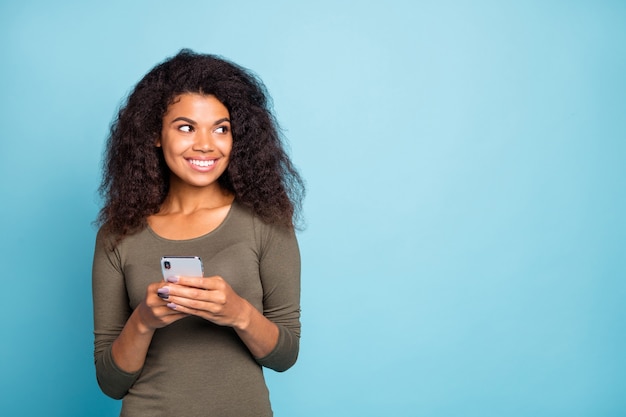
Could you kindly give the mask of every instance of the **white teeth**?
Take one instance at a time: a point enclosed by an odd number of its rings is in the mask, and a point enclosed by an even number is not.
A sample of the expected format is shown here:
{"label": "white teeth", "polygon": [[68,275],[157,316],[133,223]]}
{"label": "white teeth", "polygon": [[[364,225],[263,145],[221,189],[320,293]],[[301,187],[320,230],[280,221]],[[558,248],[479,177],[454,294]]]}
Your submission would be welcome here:
{"label": "white teeth", "polygon": [[204,167],[212,166],[215,162],[215,160],[190,160],[190,163],[197,166]]}

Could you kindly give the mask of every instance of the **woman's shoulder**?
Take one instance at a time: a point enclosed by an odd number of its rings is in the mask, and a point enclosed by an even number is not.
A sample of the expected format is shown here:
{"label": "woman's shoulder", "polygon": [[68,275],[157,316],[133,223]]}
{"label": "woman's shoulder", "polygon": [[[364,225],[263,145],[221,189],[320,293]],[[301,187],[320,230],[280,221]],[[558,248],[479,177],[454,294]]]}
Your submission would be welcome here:
{"label": "woman's shoulder", "polygon": [[135,243],[144,239],[149,235],[148,227],[144,226],[129,234],[123,235],[111,231],[109,227],[105,224],[100,226],[96,234],[96,246],[112,251],[121,251],[130,244]]}
{"label": "woman's shoulder", "polygon": [[276,238],[281,239],[292,239],[294,235],[294,229],[280,224],[268,223],[255,214],[252,208],[248,207],[236,199],[233,202],[231,212],[226,223],[231,231],[237,229],[248,235],[253,235],[255,240],[259,245],[263,245],[269,241]]}

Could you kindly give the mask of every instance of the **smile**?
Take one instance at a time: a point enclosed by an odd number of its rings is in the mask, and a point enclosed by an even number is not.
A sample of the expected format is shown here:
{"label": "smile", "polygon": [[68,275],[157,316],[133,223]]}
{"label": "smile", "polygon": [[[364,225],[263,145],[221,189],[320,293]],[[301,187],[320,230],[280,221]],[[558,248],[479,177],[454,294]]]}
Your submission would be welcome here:
{"label": "smile", "polygon": [[201,167],[208,167],[214,165],[215,161],[216,160],[196,160],[190,159],[189,162],[193,165]]}

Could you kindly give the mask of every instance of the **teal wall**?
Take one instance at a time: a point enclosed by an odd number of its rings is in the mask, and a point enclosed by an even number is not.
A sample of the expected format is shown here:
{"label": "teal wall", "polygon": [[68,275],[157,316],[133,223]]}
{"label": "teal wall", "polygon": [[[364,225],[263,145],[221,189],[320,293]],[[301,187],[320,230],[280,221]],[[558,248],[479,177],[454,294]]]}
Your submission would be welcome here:
{"label": "teal wall", "polygon": [[259,73],[274,97],[276,111],[290,141],[292,155],[310,187],[305,207],[309,227],[299,235],[303,257],[303,333],[299,364],[285,374],[267,373],[276,416],[464,416],[626,416],[626,28],[626,1],[387,1],[383,2],[313,1],[111,1],[107,2],[0,0],[0,134],[2,310],[0,357],[3,416],[116,416],[120,404],[100,394],[93,371],[90,273],[101,156],[108,126],[122,97],[153,64],[185,47],[221,54]]}

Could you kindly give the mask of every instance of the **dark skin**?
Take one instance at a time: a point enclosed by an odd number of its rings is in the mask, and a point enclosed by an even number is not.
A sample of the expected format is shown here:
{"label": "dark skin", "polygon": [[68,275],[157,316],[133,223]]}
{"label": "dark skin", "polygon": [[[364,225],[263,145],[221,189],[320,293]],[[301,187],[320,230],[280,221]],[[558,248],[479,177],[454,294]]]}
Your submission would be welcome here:
{"label": "dark skin", "polygon": [[[228,110],[214,96],[195,94],[182,94],[169,107],[163,119],[163,130],[155,145],[162,148],[170,173],[170,186],[169,193],[157,214],[149,217],[148,222],[153,231],[162,237],[174,240],[185,240],[205,235],[219,226],[225,220],[235,196],[221,188],[217,180],[227,167],[232,146],[232,137]],[[134,372],[142,368],[155,330],[166,326],[189,315],[194,315],[219,325],[232,327],[255,357],[264,357],[274,349],[278,340],[278,327],[264,316],[246,300],[239,296],[221,276],[206,277],[176,277],[167,282],[160,280],[149,285],[144,299],[131,315],[124,328],[112,345],[112,355],[118,367],[127,372]]]}

